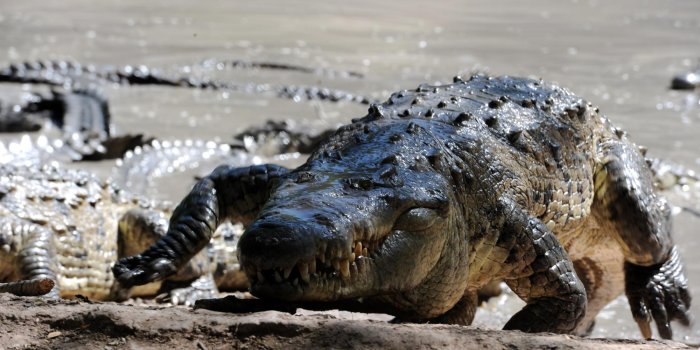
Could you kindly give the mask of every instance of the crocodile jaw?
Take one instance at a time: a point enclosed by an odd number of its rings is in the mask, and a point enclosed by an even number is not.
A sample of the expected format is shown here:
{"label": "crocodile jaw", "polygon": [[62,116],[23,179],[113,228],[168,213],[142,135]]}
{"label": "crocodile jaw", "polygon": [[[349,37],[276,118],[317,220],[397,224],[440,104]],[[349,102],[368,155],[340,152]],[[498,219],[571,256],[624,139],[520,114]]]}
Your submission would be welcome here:
{"label": "crocodile jaw", "polygon": [[[259,297],[295,301],[324,301],[398,293],[412,289],[420,283],[430,271],[440,255],[438,252],[443,248],[442,241],[424,232],[418,234],[404,231],[386,231],[378,241],[353,240],[347,250],[329,249],[320,244],[319,254],[313,255],[311,259],[300,258],[296,263],[259,265],[251,262],[252,259],[246,257],[246,247],[241,247],[241,264],[251,284],[251,293]],[[248,230],[246,234],[260,234]]]}

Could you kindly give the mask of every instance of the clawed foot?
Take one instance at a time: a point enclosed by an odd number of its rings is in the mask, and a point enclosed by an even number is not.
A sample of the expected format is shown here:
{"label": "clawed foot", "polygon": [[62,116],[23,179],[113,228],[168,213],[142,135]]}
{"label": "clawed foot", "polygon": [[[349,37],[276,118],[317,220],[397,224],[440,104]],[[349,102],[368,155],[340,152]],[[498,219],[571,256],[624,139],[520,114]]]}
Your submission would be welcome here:
{"label": "clawed foot", "polygon": [[687,279],[684,273],[678,252],[674,246],[669,260],[663,264],[652,266],[640,266],[625,262],[626,292],[634,319],[638,324],[644,338],[651,339],[652,333],[650,325],[652,318],[656,324],[660,336],[665,339],[672,339],[673,333],[669,322],[676,320],[685,326],[689,326],[691,322],[691,317],[688,311],[691,302]]}
{"label": "clawed foot", "polygon": [[117,280],[123,287],[128,288],[138,285],[146,284],[154,281],[161,280],[177,272],[177,267],[172,261],[166,258],[158,258],[150,260],[140,255],[128,257],[119,260],[112,269],[113,273]]}

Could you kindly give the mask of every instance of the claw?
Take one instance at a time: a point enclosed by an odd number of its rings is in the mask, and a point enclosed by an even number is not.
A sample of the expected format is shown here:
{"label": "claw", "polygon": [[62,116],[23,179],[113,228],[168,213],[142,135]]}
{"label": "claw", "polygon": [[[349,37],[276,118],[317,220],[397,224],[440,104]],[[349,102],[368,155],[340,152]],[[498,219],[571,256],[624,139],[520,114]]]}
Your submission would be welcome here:
{"label": "claw", "polygon": [[134,256],[121,259],[112,269],[113,273],[119,283],[123,286],[128,288],[137,285],[141,285],[158,280],[162,279],[177,272],[175,265],[168,259],[162,258],[149,262],[143,262],[141,256]]}
{"label": "claw", "polygon": [[652,320],[656,323],[659,335],[662,339],[672,339],[673,331],[670,325],[670,321],[677,320],[684,325],[690,325],[691,317],[688,311],[691,299],[687,289],[687,281],[677,249],[674,247],[668,260],[661,264],[653,266],[640,266],[629,263],[625,263],[626,287],[626,292],[633,315],[644,338],[651,339],[652,335],[650,324]]}
{"label": "claw", "polygon": [[692,316],[688,313],[686,308],[682,305],[678,305],[677,308],[678,310],[674,316],[674,319],[677,319],[683,326],[688,327],[691,325],[692,321]]}
{"label": "claw", "polygon": [[645,340],[651,340],[652,338],[652,332],[651,328],[650,323],[649,321],[637,319],[636,321],[642,335]]}
{"label": "claw", "polygon": [[672,339],[672,332],[669,321],[668,313],[661,297],[654,298],[654,300],[651,307],[652,315],[655,321],[660,336],[664,339]]}

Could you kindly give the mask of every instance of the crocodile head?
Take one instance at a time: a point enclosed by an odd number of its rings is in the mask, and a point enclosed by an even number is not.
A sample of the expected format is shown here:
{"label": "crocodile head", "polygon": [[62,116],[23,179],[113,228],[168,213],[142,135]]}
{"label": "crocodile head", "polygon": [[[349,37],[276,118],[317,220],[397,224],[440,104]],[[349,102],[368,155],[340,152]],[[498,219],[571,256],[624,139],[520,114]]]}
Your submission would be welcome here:
{"label": "crocodile head", "polygon": [[[439,127],[422,120],[401,120],[388,123],[368,118],[371,122],[359,122],[342,128],[319,148],[306,163],[281,181],[256,219],[247,229],[239,241],[239,260],[250,281],[252,293],[257,296],[287,300],[304,300],[323,301],[368,296],[419,293],[421,289],[428,288],[434,293],[446,284],[455,283],[454,267],[466,263],[452,260],[448,265],[446,260],[463,258],[466,254],[456,254],[464,243],[458,244],[450,235],[461,231],[453,226],[461,224],[452,205],[454,198],[449,157],[444,156],[444,146],[432,133]],[[452,285],[449,298],[455,298],[453,291]]]}

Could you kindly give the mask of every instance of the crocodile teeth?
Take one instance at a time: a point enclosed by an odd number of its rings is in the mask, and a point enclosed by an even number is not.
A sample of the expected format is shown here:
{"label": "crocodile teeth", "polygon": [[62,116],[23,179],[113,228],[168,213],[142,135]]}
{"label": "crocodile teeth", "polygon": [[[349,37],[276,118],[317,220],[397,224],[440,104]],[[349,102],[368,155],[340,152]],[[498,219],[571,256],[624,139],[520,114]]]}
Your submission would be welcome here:
{"label": "crocodile teeth", "polygon": [[298,264],[298,267],[301,279],[305,282],[310,282],[309,269],[309,264],[303,262]]}
{"label": "crocodile teeth", "polygon": [[282,282],[282,278],[277,270],[276,272],[275,270],[274,275],[275,280],[277,283],[281,283]]}
{"label": "crocodile teeth", "polygon": [[340,267],[339,271],[343,279],[348,279],[350,276],[350,267],[349,260],[344,260],[339,263]]}
{"label": "crocodile teeth", "polygon": [[340,270],[340,261],[338,259],[334,259],[332,262],[332,264],[333,268],[337,271],[338,270]]}
{"label": "crocodile teeth", "polygon": [[363,248],[362,251],[362,256],[369,256],[368,250],[367,248]]}
{"label": "crocodile teeth", "polygon": [[308,265],[308,269],[309,273],[314,274],[316,273],[316,261],[314,258]]}
{"label": "crocodile teeth", "polygon": [[284,279],[288,279],[290,275],[293,268],[294,267],[289,267],[284,269]]}
{"label": "crocodile teeth", "polygon": [[363,258],[364,259],[359,259],[353,264],[355,264],[358,271],[359,272],[363,272],[365,267],[365,259]]}
{"label": "crocodile teeth", "polygon": [[354,252],[355,256],[359,256],[362,255],[362,244],[361,242],[357,242],[354,248]]}

